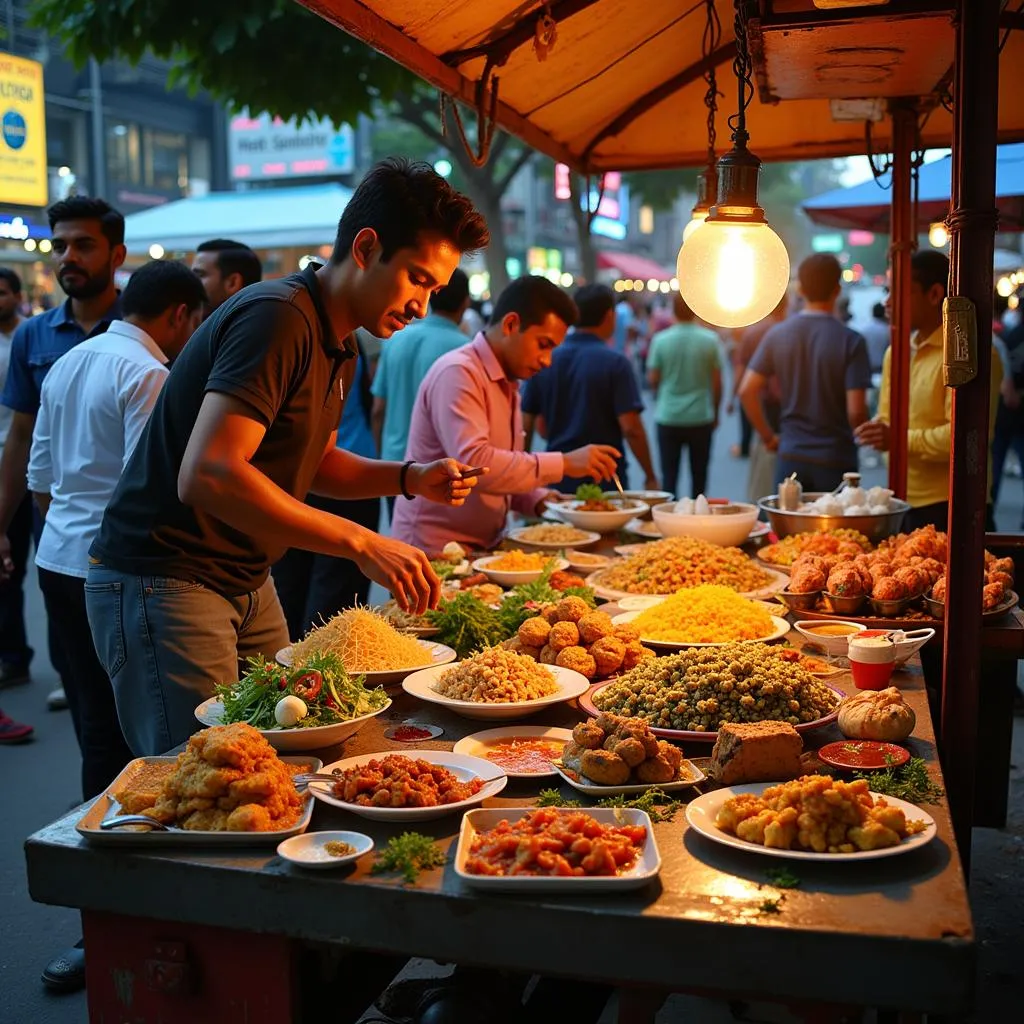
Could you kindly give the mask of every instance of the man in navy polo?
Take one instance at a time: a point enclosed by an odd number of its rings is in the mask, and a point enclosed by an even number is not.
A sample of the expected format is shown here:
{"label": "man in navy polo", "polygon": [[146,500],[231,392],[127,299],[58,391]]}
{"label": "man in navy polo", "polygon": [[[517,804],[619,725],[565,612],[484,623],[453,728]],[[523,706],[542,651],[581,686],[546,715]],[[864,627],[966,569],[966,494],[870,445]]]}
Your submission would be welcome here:
{"label": "man in navy polo", "polygon": [[[8,371],[0,402],[13,411],[12,421],[0,462],[0,585],[14,570],[8,531],[16,513],[27,492],[27,471],[33,431],[39,407],[42,384],[50,367],[58,358],[87,338],[105,332],[110,322],[121,316],[113,274],[125,262],[124,217],[102,199],[76,196],[52,205],[48,212],[58,283],[69,297],[64,304],[22,323],[13,337]],[[63,691],[57,690],[47,700],[53,710],[67,707]],[[51,660],[60,673],[60,660],[54,643],[50,642]],[[37,516],[33,526],[36,544],[43,524]]]}
{"label": "man in navy polo", "polygon": [[[625,439],[645,474],[644,489],[655,490],[659,488],[641,415],[643,404],[629,358],[609,345],[615,330],[616,309],[614,292],[606,286],[594,284],[581,287],[574,297],[580,315],[574,330],[553,354],[551,365],[526,382],[521,401],[528,447],[534,430],[547,440],[547,450],[566,452],[591,444],[610,445],[622,453]],[[572,493],[582,483],[592,483],[593,479],[565,477],[556,487],[564,493]],[[625,455],[619,457],[617,473],[624,487],[629,487]]]}

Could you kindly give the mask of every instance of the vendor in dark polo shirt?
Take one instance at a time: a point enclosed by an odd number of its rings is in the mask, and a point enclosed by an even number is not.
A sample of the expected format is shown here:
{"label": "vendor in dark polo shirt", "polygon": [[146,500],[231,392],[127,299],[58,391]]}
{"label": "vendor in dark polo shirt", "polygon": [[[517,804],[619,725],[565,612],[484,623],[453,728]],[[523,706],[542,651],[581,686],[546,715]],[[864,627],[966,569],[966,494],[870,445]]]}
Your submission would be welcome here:
{"label": "vendor in dark polo shirt", "polygon": [[303,503],[307,493],[351,499],[407,493],[459,506],[475,483],[453,459],[423,465],[370,461],[335,447],[335,435],[355,368],[354,330],[359,326],[384,339],[426,312],[429,295],[447,282],[463,253],[487,245],[487,230],[481,215],[428,166],[392,159],[375,166],[360,183],[343,214],[329,264],[242,290],[205,321],[177,360],[103,518],[86,586],[89,620],[99,656],[111,679],[125,736],[135,755],[156,755],[184,741],[196,727],[193,710],[220,683],[236,679],[240,660],[255,654],[272,657],[290,638],[268,568],[291,546],[354,560],[365,575],[391,590],[403,607],[421,613],[439,599],[439,583],[424,553]]}

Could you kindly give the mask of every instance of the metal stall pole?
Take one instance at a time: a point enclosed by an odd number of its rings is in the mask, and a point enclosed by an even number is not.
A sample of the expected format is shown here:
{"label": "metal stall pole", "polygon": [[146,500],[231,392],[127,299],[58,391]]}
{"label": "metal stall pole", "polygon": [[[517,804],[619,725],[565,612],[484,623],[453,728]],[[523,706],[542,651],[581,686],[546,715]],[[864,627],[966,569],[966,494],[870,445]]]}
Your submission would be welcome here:
{"label": "metal stall pole", "polygon": [[893,135],[891,215],[891,310],[889,475],[888,485],[898,498],[905,499],[907,483],[907,443],[909,390],[911,257],[916,245],[916,226],[912,206],[912,165],[917,137],[917,114],[914,105],[906,100],[891,103]]}
{"label": "metal stall pole", "polygon": [[[999,3],[989,0],[959,4],[954,83],[954,132],[952,158],[950,295],[973,303],[977,344],[973,354],[950,309],[945,316],[945,370],[948,384],[953,384],[950,466],[950,503],[941,726],[942,756],[953,824],[965,873],[969,874],[974,795],[982,634],[982,589],[984,581],[984,542],[988,479],[994,235],[997,217],[995,206],[995,167],[997,128]],[[966,366],[959,378],[957,363]]]}

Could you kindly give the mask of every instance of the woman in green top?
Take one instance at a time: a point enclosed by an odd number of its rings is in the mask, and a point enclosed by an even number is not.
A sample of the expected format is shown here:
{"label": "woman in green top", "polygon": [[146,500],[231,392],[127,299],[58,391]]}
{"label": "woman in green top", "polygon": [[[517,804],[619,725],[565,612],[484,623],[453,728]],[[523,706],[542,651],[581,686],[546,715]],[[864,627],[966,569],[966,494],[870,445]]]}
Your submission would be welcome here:
{"label": "woman in green top", "polygon": [[718,410],[722,393],[722,379],[718,339],[713,331],[694,322],[696,316],[676,292],[672,309],[677,323],[653,336],[647,362],[649,383],[656,396],[655,416],[663,485],[678,495],[679,473],[683,448],[689,447],[693,497],[706,492],[712,434],[718,424]]}

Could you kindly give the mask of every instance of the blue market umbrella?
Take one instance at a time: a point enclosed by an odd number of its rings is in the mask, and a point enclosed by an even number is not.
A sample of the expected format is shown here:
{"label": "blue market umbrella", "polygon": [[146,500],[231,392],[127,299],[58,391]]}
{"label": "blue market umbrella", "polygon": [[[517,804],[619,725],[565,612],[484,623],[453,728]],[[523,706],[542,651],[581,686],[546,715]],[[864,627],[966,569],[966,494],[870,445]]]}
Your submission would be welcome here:
{"label": "blue market umbrella", "polygon": [[[859,229],[888,234],[889,226],[891,191],[887,188],[882,188],[873,179],[855,186],[831,190],[801,203],[802,208],[815,224],[848,230]],[[998,231],[1003,232],[1019,232],[1024,230],[1024,144],[998,146],[997,151],[996,178],[996,202],[1000,215]],[[943,221],[948,213],[951,177],[951,157],[946,157],[921,166],[919,185],[918,230],[925,234],[930,224]],[[888,184],[889,178],[887,174],[883,180]]]}

